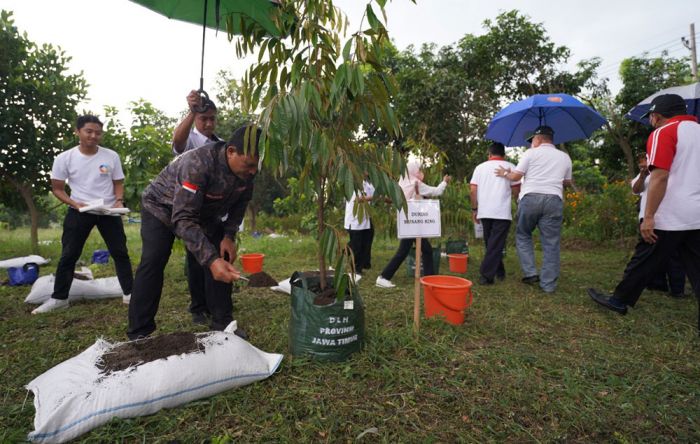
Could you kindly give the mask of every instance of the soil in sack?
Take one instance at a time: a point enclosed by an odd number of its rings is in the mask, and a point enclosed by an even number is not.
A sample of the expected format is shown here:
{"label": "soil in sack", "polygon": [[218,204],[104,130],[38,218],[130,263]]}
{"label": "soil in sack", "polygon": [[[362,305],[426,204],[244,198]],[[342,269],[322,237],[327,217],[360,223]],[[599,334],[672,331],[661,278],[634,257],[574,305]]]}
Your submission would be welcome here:
{"label": "soil in sack", "polygon": [[264,272],[259,272],[253,274],[248,277],[249,281],[248,282],[248,287],[268,287],[277,286],[278,282],[272,277],[268,274]]}
{"label": "soil in sack", "polygon": [[132,367],[136,367],[146,363],[176,355],[200,352],[204,352],[205,348],[198,340],[198,336],[190,332],[176,332],[123,343],[103,354],[100,360],[96,365],[105,375]]}

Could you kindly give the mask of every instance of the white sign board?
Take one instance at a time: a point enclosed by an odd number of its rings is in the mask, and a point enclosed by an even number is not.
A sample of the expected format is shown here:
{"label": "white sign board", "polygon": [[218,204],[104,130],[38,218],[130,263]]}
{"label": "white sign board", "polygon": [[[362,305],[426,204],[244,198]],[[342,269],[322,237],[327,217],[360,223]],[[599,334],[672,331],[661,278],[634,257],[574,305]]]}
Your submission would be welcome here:
{"label": "white sign board", "polygon": [[433,238],[441,236],[441,225],[440,204],[440,200],[407,200],[408,218],[402,209],[397,214],[398,239],[419,237],[426,238]]}

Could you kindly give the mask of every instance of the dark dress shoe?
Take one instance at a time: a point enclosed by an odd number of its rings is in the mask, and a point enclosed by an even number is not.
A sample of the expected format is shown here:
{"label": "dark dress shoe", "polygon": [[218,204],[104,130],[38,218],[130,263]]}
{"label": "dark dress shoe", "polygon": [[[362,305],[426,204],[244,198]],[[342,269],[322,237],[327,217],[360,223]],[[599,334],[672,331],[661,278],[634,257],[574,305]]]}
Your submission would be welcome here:
{"label": "dark dress shoe", "polygon": [[539,282],[540,280],[538,275],[532,275],[534,276],[523,277],[521,281],[526,284],[531,285],[533,285]]}
{"label": "dark dress shoe", "polygon": [[493,285],[494,283],[494,279],[490,279],[483,276],[480,276],[478,282],[481,285]]}
{"label": "dark dress shoe", "polygon": [[586,291],[593,301],[609,310],[614,311],[624,316],[627,313],[628,309],[626,304],[617,298],[613,296],[609,296],[605,294],[601,293],[595,289],[590,288]]}
{"label": "dark dress shoe", "polygon": [[209,313],[201,312],[199,313],[192,313],[192,321],[194,324],[203,325],[208,325],[210,321]]}

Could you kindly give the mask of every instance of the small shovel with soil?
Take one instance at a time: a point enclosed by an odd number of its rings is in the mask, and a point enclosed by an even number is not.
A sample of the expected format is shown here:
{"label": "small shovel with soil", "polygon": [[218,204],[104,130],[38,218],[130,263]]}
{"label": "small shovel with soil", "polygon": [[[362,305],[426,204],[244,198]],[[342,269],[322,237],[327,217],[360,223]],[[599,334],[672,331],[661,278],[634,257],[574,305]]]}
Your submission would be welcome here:
{"label": "small shovel with soil", "polygon": [[255,273],[246,278],[246,277],[241,276],[241,279],[248,282],[248,287],[260,288],[265,287],[270,287],[278,285],[277,281],[267,273],[260,271],[262,272]]}

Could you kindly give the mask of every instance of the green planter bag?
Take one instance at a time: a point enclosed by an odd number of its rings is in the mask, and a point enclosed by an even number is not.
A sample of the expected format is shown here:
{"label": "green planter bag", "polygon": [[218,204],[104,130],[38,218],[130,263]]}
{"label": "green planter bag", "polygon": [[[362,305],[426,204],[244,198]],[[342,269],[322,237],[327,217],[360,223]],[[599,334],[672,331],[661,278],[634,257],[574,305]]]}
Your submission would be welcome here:
{"label": "green planter bag", "polygon": [[[345,360],[352,354],[361,350],[364,343],[364,304],[356,288],[351,296],[348,290],[345,300],[322,306],[314,305],[314,299],[317,295],[310,289],[319,287],[319,276],[295,272],[290,279],[291,289],[290,352],[294,355],[308,355],[315,359],[327,361],[340,361]],[[332,275],[328,279],[332,281]]]}
{"label": "green planter bag", "polygon": [[[415,273],[415,260],[416,252],[415,248],[412,248],[406,260],[406,272],[408,277],[414,277]],[[433,246],[433,258],[434,270],[435,274],[439,274],[440,269],[441,249],[441,244]],[[423,276],[424,272],[422,265],[422,259],[421,262],[421,271],[420,275]]]}

